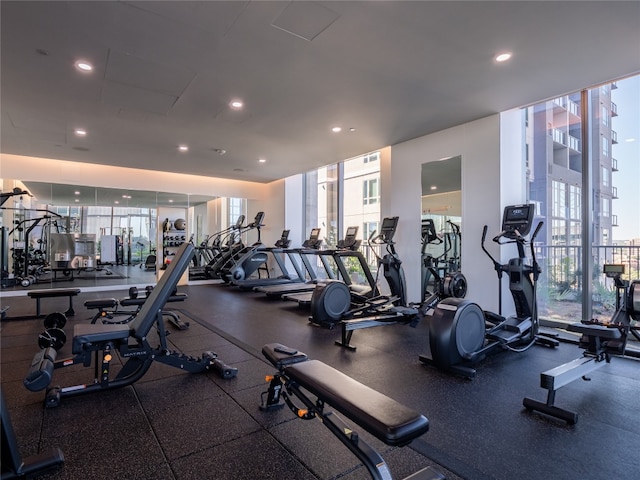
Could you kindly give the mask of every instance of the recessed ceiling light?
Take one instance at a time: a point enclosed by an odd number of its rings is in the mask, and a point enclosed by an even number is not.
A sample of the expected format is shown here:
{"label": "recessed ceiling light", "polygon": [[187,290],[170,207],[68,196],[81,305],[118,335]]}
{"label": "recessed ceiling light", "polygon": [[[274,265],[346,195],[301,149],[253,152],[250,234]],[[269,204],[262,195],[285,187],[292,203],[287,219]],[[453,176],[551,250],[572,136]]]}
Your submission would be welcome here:
{"label": "recessed ceiling light", "polygon": [[183,152],[187,152],[189,149],[190,148],[186,145],[179,145],[178,148],[179,151]]}
{"label": "recessed ceiling light", "polygon": [[93,66],[89,62],[82,60],[80,60],[75,63],[75,67],[79,70],[83,72],[90,72],[93,70]]}
{"label": "recessed ceiling light", "polygon": [[119,204],[119,201],[117,200],[113,202],[116,204]]}
{"label": "recessed ceiling light", "polygon": [[261,158],[257,160],[259,161],[257,162],[262,163],[266,163],[266,159],[262,158]]}
{"label": "recessed ceiling light", "polygon": [[73,200],[77,203],[79,202],[79,199],[77,199]]}
{"label": "recessed ceiling light", "polygon": [[169,199],[168,201],[169,203],[173,203],[175,201],[173,199]]}
{"label": "recessed ceiling light", "polygon": [[342,128],[338,126],[332,127],[332,132],[337,133],[341,132],[342,130]]}
{"label": "recessed ceiling light", "polygon": [[356,130],[356,129],[352,127],[348,130],[351,132],[355,132]]}
{"label": "recessed ceiling light", "polygon": [[74,130],[75,135],[78,136],[83,137],[87,135],[87,131],[86,130],[81,128],[78,128]]}
{"label": "recessed ceiling light", "polygon": [[237,110],[242,108],[243,106],[243,102],[240,100],[233,100],[229,104],[232,109],[236,109]]}
{"label": "recessed ceiling light", "polygon": [[436,185],[432,185],[430,188],[430,190],[437,190],[437,186]]}
{"label": "recessed ceiling light", "polygon": [[626,141],[624,142],[626,142],[630,143],[635,141],[635,138],[628,138],[624,140]]}
{"label": "recessed ceiling light", "polygon": [[80,195],[80,191],[75,191],[74,194],[76,195]]}
{"label": "recessed ceiling light", "polygon": [[509,52],[506,52],[499,54],[495,57],[495,61],[500,63],[504,62],[508,60],[512,57],[512,54]]}

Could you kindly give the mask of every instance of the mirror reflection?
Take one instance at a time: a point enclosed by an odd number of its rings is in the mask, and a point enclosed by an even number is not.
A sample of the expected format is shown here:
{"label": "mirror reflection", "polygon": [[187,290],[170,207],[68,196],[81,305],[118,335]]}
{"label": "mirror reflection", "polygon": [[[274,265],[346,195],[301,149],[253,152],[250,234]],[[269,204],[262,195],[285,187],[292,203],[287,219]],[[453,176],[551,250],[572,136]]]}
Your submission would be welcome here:
{"label": "mirror reflection", "polygon": [[461,210],[461,156],[455,156],[442,160],[423,163],[421,175],[422,181],[422,229],[421,234],[422,290],[424,299],[435,290],[437,282],[448,274],[460,271],[461,267],[461,243],[462,239],[461,226],[462,217]]}
{"label": "mirror reflection", "polygon": [[28,288],[36,284],[36,288],[155,284],[158,273],[169,263],[178,246],[186,240],[198,245],[206,231],[206,205],[217,197],[166,192],[138,191],[2,179],[2,199],[0,223],[0,258],[3,290]]}

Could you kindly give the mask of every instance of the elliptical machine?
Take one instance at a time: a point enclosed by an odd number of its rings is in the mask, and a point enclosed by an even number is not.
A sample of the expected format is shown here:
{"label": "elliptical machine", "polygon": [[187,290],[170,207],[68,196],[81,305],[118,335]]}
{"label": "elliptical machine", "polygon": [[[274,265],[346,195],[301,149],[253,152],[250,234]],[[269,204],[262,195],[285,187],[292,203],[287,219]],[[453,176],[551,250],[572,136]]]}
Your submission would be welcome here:
{"label": "elliptical machine", "polygon": [[[492,240],[500,245],[515,243],[518,250],[518,257],[510,259],[507,264],[500,264],[485,248],[487,229],[486,224],[483,230],[481,246],[483,250],[492,261],[498,277],[499,293],[499,313],[484,311],[475,303],[458,298],[447,298],[435,305],[429,327],[429,339],[431,356],[420,355],[420,361],[472,379],[476,372],[474,365],[496,350],[503,349],[519,352],[525,351],[536,343],[555,348],[560,343],[553,338],[539,335],[539,326],[537,310],[536,290],[540,269],[536,259],[533,243],[543,224],[539,222],[528,243],[525,236],[530,232],[534,214],[534,204],[508,206],[504,209],[501,232]],[[508,317],[502,316],[502,301],[501,286],[503,273],[507,273],[509,280],[509,287],[515,306],[516,314]],[[529,242],[532,263],[527,265],[525,247]]]}
{"label": "elliptical machine", "polygon": [[[423,301],[419,308],[424,315],[431,315],[434,307],[442,300],[449,297],[463,298],[466,294],[467,288],[466,278],[458,269],[458,262],[454,263],[447,262],[445,268],[439,268],[439,261],[441,257],[446,257],[450,247],[445,246],[444,253],[439,257],[434,257],[425,253],[427,244],[438,244],[443,242],[436,234],[435,226],[432,219],[424,219],[422,225],[422,236],[423,240],[422,251],[422,261],[423,275],[422,279],[423,295]],[[459,227],[451,222],[447,221],[454,227],[455,235],[459,237]],[[427,288],[432,284],[432,289]]]}

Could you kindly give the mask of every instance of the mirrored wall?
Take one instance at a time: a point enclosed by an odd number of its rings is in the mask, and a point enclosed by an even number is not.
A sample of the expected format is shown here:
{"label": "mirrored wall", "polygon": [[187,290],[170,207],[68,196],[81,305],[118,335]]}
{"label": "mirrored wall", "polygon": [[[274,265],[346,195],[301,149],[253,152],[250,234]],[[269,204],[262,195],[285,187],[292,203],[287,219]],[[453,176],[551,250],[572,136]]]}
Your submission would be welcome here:
{"label": "mirrored wall", "polygon": [[423,163],[421,172],[422,184],[422,225],[421,236],[422,288],[423,293],[434,291],[438,278],[443,278],[448,273],[461,271],[461,250],[462,232],[461,227],[462,217],[461,206],[462,202],[461,187],[461,156],[453,156],[445,159]]}
{"label": "mirrored wall", "polygon": [[193,195],[160,191],[140,191],[2,179],[2,188],[0,261],[2,273],[2,289],[54,288],[92,286],[155,284],[158,273],[169,263],[178,246],[185,241],[192,241],[197,247],[207,235],[207,204],[217,199],[212,196]]}

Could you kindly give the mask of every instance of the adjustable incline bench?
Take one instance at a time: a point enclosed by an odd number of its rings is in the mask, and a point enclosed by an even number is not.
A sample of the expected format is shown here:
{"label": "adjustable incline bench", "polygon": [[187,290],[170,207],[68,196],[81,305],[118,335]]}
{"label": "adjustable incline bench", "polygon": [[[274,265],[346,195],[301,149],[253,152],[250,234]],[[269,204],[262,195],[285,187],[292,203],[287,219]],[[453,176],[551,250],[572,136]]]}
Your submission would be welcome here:
{"label": "adjustable incline bench", "polygon": [[[94,382],[64,388],[58,387],[48,388],[44,404],[48,407],[56,407],[62,398],[109,389],[124,387],[133,384],[145,374],[153,362],[157,361],[193,373],[198,373],[213,369],[224,378],[236,377],[237,369],[228,366],[218,359],[214,352],[204,352],[202,357],[195,358],[170,350],[167,345],[165,328],[162,313],[164,306],[187,267],[194,253],[194,246],[185,242],[177,251],[175,257],[135,318],[128,324],[101,324],[81,323],[74,326],[72,346],[73,357],[56,361],[57,352],[52,347],[41,350],[34,358],[29,371],[24,381],[26,388],[32,391],[39,391],[48,387],[52,379],[54,369],[80,364],[90,368],[93,356],[95,356]],[[110,379],[110,364],[116,351],[125,363],[114,378]],[[154,325],[158,333],[160,344],[154,348],[149,343],[148,335]]]}
{"label": "adjustable incline bench", "polygon": [[[299,418],[307,420],[319,417],[323,423],[365,466],[373,479],[392,479],[388,466],[379,454],[334,413],[325,411],[325,403],[335,409],[386,444],[392,446],[404,446],[428,431],[429,423],[426,417],[388,397],[360,383],[330,366],[317,360],[308,360],[306,354],[277,343],[264,345],[261,353],[279,370],[274,376],[267,379],[270,383],[267,391],[262,394],[261,410],[267,411],[283,407],[280,397]],[[409,476],[406,480],[440,480],[446,478],[438,472],[428,467]],[[301,409],[294,404],[293,395],[305,404]],[[307,392],[316,397],[312,400]]]}

